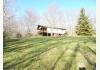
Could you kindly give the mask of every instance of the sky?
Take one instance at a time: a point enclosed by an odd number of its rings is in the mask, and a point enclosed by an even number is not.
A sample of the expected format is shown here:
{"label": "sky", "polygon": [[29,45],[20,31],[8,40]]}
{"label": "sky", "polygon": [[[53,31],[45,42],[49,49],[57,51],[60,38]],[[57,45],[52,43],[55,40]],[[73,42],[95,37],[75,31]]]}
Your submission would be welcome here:
{"label": "sky", "polygon": [[66,11],[69,10],[73,9],[77,9],[78,10],[82,8],[89,9],[95,11],[96,9],[96,1],[94,0],[16,0],[14,4],[17,14],[18,17],[19,15],[19,17],[24,15],[26,10],[28,9],[32,9],[32,10],[37,12],[38,14],[42,14],[43,13],[47,10],[48,6],[53,5],[51,4],[59,6],[60,8]]}
{"label": "sky", "polygon": [[[15,9],[16,13],[16,15],[17,19],[21,20],[19,19],[23,17],[26,15],[26,11],[30,9],[37,13],[40,17],[41,16],[47,11],[48,7],[54,5],[52,6],[56,6],[58,7],[62,10],[63,10],[65,14],[66,12],[66,20],[67,28],[68,26],[70,32],[71,32],[70,30],[75,31],[73,30],[78,21],[79,16],[80,12],[80,9],[83,8],[85,9],[86,15],[87,15],[92,18],[89,19],[94,18],[92,19],[94,27],[96,25],[95,21],[96,17],[96,0],[14,0],[14,1],[11,7]],[[41,20],[40,23],[42,23]],[[43,22],[44,24],[44,21]]]}

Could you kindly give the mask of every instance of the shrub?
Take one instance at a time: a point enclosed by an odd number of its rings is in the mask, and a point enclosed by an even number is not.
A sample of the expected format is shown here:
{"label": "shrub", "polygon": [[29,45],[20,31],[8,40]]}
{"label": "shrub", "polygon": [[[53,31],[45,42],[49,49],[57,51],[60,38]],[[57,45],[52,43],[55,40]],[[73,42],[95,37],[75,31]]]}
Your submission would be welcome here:
{"label": "shrub", "polygon": [[21,38],[22,36],[22,34],[21,33],[17,33],[16,36],[17,38]]}

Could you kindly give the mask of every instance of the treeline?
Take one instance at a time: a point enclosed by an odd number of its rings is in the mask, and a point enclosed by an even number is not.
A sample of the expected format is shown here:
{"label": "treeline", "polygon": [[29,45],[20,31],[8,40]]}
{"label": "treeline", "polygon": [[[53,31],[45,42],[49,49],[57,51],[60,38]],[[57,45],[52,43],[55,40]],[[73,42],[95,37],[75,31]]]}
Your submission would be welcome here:
{"label": "treeline", "polygon": [[[12,0],[4,0],[4,15],[3,13],[4,21],[3,19],[4,23],[4,32],[3,30],[4,36],[3,34],[4,38],[4,39],[15,38],[19,38],[24,36],[28,36],[37,35],[36,27],[35,26],[39,24],[42,24],[47,25],[51,27],[59,27],[68,29],[67,28],[66,18],[67,16],[65,14],[59,7],[55,6],[51,5],[53,6],[48,7],[47,11],[41,16],[40,16],[35,12],[31,10],[33,9],[28,9],[25,14],[22,18],[18,19],[16,17],[15,11],[11,10],[13,9],[13,5],[11,8],[12,1],[11,3]],[[80,35],[89,36],[95,35],[95,30],[94,30],[92,25],[90,21],[88,16],[85,14],[85,10],[83,7],[80,11],[80,15],[78,21],[76,26],[75,24],[75,28],[74,30],[76,31],[74,31],[76,35]]]}

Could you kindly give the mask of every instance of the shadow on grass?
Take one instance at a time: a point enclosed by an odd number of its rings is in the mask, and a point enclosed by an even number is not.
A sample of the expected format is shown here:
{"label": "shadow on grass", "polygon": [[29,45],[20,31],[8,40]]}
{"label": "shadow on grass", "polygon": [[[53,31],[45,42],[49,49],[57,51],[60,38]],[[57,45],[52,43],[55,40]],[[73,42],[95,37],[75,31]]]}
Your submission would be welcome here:
{"label": "shadow on grass", "polygon": [[58,62],[62,57],[68,48],[66,48],[64,52],[61,53],[61,54],[56,61],[51,69],[52,70],[54,70],[56,65]]}
{"label": "shadow on grass", "polygon": [[66,62],[64,70],[71,70],[72,65],[74,60],[75,60],[76,56],[76,54],[78,50],[80,47],[79,43],[77,43],[75,48],[73,52],[73,55],[72,53],[68,62]]}
{"label": "shadow on grass", "polygon": [[79,50],[80,52],[84,57],[87,61],[93,68],[93,70],[96,70],[96,63],[94,63],[89,59],[92,58],[86,55],[88,53],[84,52],[86,50],[81,50],[83,49]]}
{"label": "shadow on grass", "polygon": [[[16,45],[12,47],[4,47],[4,52],[9,52],[13,51],[18,52],[23,49],[32,48],[30,47],[41,45],[39,44],[44,44],[49,41],[51,40],[50,38],[50,40],[38,41],[34,43],[34,41],[32,44],[24,45],[26,46],[21,45],[23,46],[18,46]],[[25,41],[22,42],[25,43]],[[18,45],[19,45],[19,44],[18,43]]]}
{"label": "shadow on grass", "polygon": [[[35,51],[30,51],[32,52],[27,53],[27,55],[23,55],[22,57],[15,60],[11,62],[8,62],[4,63],[4,69],[7,69],[15,67],[20,64],[22,64],[26,61],[29,61],[31,65],[32,60],[33,61],[36,61],[36,58],[34,57],[37,57],[41,54],[54,48],[58,46],[54,46],[57,45],[58,45],[60,44],[56,44],[59,42],[52,44],[48,45],[47,46],[43,48],[43,47]],[[28,62],[25,66],[25,67],[28,66],[29,66],[29,64]],[[52,46],[53,45],[53,47],[49,47]],[[62,42],[62,44],[63,44],[63,43]],[[25,58],[22,58],[23,57]]]}

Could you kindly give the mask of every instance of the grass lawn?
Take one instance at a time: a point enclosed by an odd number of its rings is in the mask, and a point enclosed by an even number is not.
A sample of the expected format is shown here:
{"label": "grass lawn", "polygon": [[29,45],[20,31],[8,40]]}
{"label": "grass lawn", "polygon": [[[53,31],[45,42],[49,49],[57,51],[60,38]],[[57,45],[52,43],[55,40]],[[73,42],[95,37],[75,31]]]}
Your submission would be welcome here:
{"label": "grass lawn", "polygon": [[34,37],[29,37],[17,39],[10,40],[5,43],[4,48],[4,62],[3,64],[4,70],[80,70],[96,70],[96,44],[95,37],[43,37],[38,36]]}

